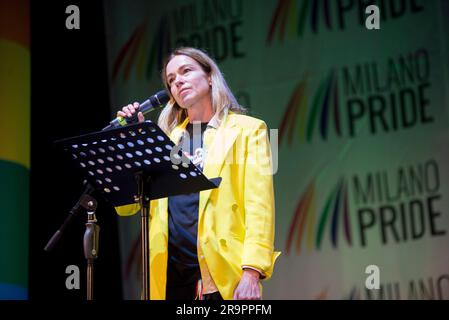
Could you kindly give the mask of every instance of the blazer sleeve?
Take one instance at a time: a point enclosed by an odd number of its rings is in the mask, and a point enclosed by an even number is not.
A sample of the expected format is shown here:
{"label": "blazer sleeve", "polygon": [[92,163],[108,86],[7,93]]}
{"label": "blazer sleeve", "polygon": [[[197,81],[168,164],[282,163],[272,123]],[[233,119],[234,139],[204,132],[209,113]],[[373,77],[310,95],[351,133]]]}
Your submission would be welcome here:
{"label": "blazer sleeve", "polygon": [[115,208],[116,211],[119,216],[128,216],[136,214],[140,209],[140,207],[138,203],[134,204],[133,204],[116,207]]}
{"label": "blazer sleeve", "polygon": [[275,261],[279,253],[274,252],[274,244],[275,210],[273,181],[272,162],[270,144],[268,138],[268,132],[266,124],[261,120],[256,126],[249,130],[246,157],[245,161],[244,184],[245,228],[246,228],[241,266],[250,266],[262,271],[266,279],[270,278],[272,273]]}
{"label": "blazer sleeve", "polygon": [[[127,205],[116,207],[115,208],[116,211],[119,216],[130,216],[140,212],[140,206],[139,202],[134,204]],[[149,215],[150,213],[150,219],[153,217],[158,206],[159,205],[158,200],[151,200],[150,205],[150,210]]]}

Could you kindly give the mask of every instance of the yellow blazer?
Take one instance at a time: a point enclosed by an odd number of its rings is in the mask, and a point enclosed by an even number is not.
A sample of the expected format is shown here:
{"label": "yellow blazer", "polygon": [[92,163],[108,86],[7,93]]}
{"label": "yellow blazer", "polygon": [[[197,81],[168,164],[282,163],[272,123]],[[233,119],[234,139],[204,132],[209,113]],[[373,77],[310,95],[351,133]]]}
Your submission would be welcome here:
{"label": "yellow blazer", "polygon": [[[230,113],[223,119],[218,129],[208,127],[204,133],[203,145],[207,153],[203,170],[204,175],[209,178],[222,177],[219,188],[200,192],[199,201],[198,231],[199,261],[200,266],[205,263],[222,297],[227,300],[232,299],[234,291],[242,275],[242,266],[251,266],[263,272],[266,280],[271,277],[275,261],[280,253],[274,251],[274,214],[275,210],[270,148],[266,124],[262,121],[248,116]],[[151,201],[150,213],[150,299],[165,299],[168,250],[168,198]],[[169,136],[177,144],[188,122],[188,119],[175,128]],[[135,214],[139,209],[137,204],[115,208],[119,215]]]}

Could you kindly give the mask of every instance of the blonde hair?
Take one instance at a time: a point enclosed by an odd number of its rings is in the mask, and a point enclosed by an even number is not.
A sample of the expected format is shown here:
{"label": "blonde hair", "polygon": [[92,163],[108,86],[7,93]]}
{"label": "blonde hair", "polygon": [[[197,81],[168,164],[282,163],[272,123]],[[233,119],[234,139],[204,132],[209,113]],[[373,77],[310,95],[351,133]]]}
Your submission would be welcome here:
{"label": "blonde hair", "polygon": [[164,85],[169,93],[170,97],[169,101],[159,115],[158,124],[163,131],[168,134],[178,125],[182,123],[187,117],[187,111],[178,105],[172,95],[170,89],[166,76],[166,69],[167,65],[175,56],[184,55],[194,59],[202,68],[205,73],[211,77],[211,95],[213,112],[221,121],[226,110],[238,113],[246,113],[246,109],[239,105],[236,99],[229,88],[222,74],[214,60],[204,52],[198,49],[189,47],[183,47],[174,50],[168,57],[165,62],[162,72],[162,77]]}

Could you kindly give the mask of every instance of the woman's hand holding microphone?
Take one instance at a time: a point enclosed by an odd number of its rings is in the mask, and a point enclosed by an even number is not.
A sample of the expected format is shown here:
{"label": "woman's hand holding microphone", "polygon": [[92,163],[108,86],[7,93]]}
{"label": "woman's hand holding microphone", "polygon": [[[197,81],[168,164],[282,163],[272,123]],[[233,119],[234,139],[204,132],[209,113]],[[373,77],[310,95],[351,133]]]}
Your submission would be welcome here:
{"label": "woman's hand holding microphone", "polygon": [[125,118],[130,118],[137,112],[138,123],[139,122],[140,123],[145,121],[145,118],[142,112],[138,111],[139,109],[140,104],[137,102],[132,103],[134,104],[129,104],[126,106],[122,108],[122,110],[117,112],[117,117],[119,116]]}

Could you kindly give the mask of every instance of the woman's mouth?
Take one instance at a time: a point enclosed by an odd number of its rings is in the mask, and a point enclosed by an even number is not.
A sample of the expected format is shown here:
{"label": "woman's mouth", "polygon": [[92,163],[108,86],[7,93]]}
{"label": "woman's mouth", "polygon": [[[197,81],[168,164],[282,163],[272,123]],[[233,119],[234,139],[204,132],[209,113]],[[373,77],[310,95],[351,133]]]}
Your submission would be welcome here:
{"label": "woman's mouth", "polygon": [[188,90],[191,88],[185,88],[183,89],[179,92],[179,94],[180,96]]}

